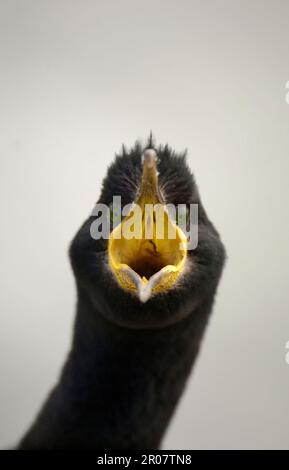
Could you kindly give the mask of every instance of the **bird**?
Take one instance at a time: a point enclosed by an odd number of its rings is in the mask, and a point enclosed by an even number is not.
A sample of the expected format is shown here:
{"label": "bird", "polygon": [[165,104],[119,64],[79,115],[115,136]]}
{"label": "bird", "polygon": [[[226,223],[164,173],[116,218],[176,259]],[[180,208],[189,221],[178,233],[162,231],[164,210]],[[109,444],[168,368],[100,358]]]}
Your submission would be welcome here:
{"label": "bird", "polygon": [[[107,236],[95,237],[95,226],[99,226],[98,209],[92,211],[81,226],[69,246],[69,257],[75,280],[77,296],[75,317],[71,346],[57,383],[49,394],[34,421],[17,445],[17,450],[86,450],[109,449],[127,450],[160,449],[166,431],[177,407],[199,352],[213,306],[226,258],[226,251],[219,234],[205,212],[194,176],[187,163],[187,152],[176,152],[167,144],[156,144],[151,133],[145,142],[138,140],[129,148],[123,145],[108,168],[96,206],[108,208],[109,229],[104,230]],[[185,208],[188,214],[190,207],[197,207],[197,242],[193,249],[189,247],[187,235],[179,222],[172,217],[167,209],[168,205]],[[137,206],[140,210],[139,237],[124,238],[122,230],[126,225],[132,227],[133,211]],[[122,207],[128,207],[125,214],[120,213],[116,219],[112,209],[114,196],[121,198]],[[161,211],[167,224],[163,239],[158,236],[155,226]],[[168,238],[168,227],[175,229],[175,239]],[[146,204],[154,209],[145,213]],[[144,235],[146,229],[151,232],[147,239]]]}

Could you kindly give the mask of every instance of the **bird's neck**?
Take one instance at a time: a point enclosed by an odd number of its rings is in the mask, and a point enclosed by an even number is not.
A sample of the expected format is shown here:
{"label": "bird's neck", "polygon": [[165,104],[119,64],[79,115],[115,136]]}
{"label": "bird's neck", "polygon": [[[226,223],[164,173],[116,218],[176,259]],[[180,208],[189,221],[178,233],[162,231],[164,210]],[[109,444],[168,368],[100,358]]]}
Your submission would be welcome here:
{"label": "bird's neck", "polygon": [[[156,330],[136,330],[120,327],[105,320],[92,306],[87,296],[82,293],[79,297],[71,352],[63,369],[59,383],[48,399],[35,423],[24,439],[20,448],[76,448],[80,449],[113,448],[119,449],[148,448],[157,448],[184,387],[186,380],[197,354],[204,327],[206,323],[206,312],[197,310],[186,319],[172,326]],[[203,321],[199,322],[202,315]]]}

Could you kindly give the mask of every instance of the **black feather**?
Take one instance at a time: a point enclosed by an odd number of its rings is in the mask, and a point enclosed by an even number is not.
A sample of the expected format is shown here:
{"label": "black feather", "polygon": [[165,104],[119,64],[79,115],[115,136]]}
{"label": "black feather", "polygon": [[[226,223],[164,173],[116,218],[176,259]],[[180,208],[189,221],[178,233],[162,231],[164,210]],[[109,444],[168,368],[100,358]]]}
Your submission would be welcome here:
{"label": "black feather", "polygon": [[145,146],[138,141],[129,151],[124,146],[110,167],[104,180],[99,202],[110,204],[114,195],[121,195],[124,204],[130,203],[137,198],[142,170],[141,156],[145,148],[155,148],[158,155],[159,181],[167,203],[199,203],[199,240],[197,248],[189,253],[189,268],[178,285],[164,293],[154,296],[144,304],[131,294],[122,290],[109,271],[107,265],[107,240],[93,240],[90,235],[90,226],[94,218],[90,217],[86,220],[71,243],[70,256],[78,293],[77,310],[71,351],[64,367],[58,384],[48,398],[37,419],[19,445],[19,449],[150,449],[158,447],[184,388],[188,376],[197,356],[205,328],[209,318],[225,258],[225,250],[217,232],[208,218],[202,205],[194,178],[187,165],[185,152],[177,155],[168,145],[156,147],[151,133]]}

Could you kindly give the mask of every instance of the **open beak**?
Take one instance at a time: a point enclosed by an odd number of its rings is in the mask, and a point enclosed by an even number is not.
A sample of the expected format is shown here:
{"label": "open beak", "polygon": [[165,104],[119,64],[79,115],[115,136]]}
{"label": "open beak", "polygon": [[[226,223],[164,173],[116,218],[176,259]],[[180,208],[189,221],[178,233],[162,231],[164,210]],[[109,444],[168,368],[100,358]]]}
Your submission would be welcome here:
{"label": "open beak", "polygon": [[144,152],[143,159],[143,170],[139,196],[126,218],[111,232],[108,245],[109,265],[118,282],[122,288],[136,293],[141,301],[145,302],[154,294],[164,292],[173,286],[179,278],[184,269],[187,252],[187,239],[183,231],[171,220],[158,184],[157,157],[155,150],[149,149]]}

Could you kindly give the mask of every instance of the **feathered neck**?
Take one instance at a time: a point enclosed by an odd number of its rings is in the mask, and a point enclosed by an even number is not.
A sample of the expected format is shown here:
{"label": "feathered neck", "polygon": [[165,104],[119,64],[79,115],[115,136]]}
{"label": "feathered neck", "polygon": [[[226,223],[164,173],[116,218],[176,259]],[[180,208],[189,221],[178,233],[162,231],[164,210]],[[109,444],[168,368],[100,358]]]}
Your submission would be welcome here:
{"label": "feathered neck", "polygon": [[159,447],[162,437],[183,389],[191,368],[197,355],[203,331],[206,323],[210,305],[203,306],[186,319],[170,327],[156,330],[136,330],[119,327],[105,320],[92,306],[88,298],[83,292],[79,296],[71,351],[62,372],[59,382],[48,399],[35,423],[20,444],[20,449],[98,449],[102,448],[119,449],[151,449]]}

